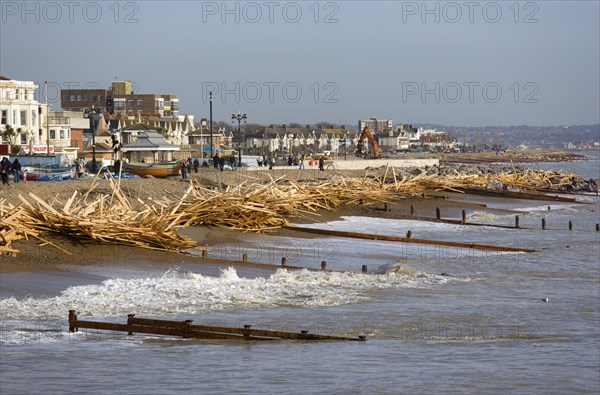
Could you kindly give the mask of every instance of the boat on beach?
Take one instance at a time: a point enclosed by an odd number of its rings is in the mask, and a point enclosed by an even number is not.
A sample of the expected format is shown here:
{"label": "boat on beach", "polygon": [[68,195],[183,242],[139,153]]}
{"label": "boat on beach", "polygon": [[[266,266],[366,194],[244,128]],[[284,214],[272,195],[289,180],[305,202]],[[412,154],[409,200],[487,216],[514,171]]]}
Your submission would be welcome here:
{"label": "boat on beach", "polygon": [[133,174],[138,176],[145,177],[150,176],[159,178],[178,175],[180,166],[179,163],[174,161],[175,162],[166,162],[144,163],[126,163],[124,166],[125,172]]}
{"label": "boat on beach", "polygon": [[143,177],[151,176],[154,177],[165,177],[178,175],[180,164],[174,158],[174,153],[180,151],[180,147],[166,142],[163,136],[153,130],[145,130],[143,131],[138,131],[134,141],[124,145],[122,149],[125,155],[127,160],[124,164],[124,168],[126,172]]}

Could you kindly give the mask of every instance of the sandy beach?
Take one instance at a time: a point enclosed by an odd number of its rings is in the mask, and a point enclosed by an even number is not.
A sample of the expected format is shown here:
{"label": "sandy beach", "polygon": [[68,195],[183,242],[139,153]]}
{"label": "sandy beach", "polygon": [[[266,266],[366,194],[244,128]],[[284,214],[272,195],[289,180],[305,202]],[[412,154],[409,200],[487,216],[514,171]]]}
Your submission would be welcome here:
{"label": "sandy beach", "polygon": [[[151,250],[121,244],[103,244],[88,240],[79,240],[56,234],[45,234],[44,238],[60,248],[47,245],[41,246],[38,240],[17,241],[12,245],[20,252],[15,256],[0,255],[1,290],[2,296],[46,295],[58,292],[67,286],[99,282],[104,278],[85,274],[81,267],[121,268],[125,267],[154,268],[161,270],[193,264],[195,269],[201,272],[217,274],[220,267],[234,265],[242,270],[247,269],[246,275],[253,276],[263,270],[271,274],[279,266],[262,262],[245,262],[220,259],[210,252],[215,246],[227,244],[244,244],[248,234],[210,226],[195,226],[178,229],[178,233],[191,239],[200,247],[208,250],[207,256]],[[441,210],[444,218],[460,218],[462,210],[506,214],[510,210],[490,209],[484,203],[470,201],[468,195],[448,192],[429,192],[426,197],[407,197],[388,204],[338,207],[335,211],[321,211],[314,213],[307,213],[288,219],[294,224],[327,222],[346,216],[399,219],[414,218],[429,220],[435,218],[437,207]],[[279,169],[251,171],[246,170],[217,172],[212,169],[202,169],[197,173],[192,173],[191,178],[208,188],[224,190],[242,183],[266,183],[281,179],[285,182],[297,182],[319,180],[325,181],[334,177],[363,177],[367,174],[382,176],[385,169],[321,172],[317,170]],[[55,204],[65,202],[76,192],[83,194],[89,191],[92,198],[98,195],[111,196],[112,190],[107,180],[86,177],[81,179],[58,182],[35,182],[12,184],[3,188],[1,204],[22,204],[21,198],[28,199],[31,193],[48,203]],[[172,177],[166,179],[140,178],[119,180],[120,188],[131,202],[173,203],[179,200],[190,186],[189,180]],[[267,234],[297,238],[309,238],[325,237],[280,228]],[[489,197],[484,200],[491,205],[500,198]],[[414,216],[409,212],[414,209]]]}

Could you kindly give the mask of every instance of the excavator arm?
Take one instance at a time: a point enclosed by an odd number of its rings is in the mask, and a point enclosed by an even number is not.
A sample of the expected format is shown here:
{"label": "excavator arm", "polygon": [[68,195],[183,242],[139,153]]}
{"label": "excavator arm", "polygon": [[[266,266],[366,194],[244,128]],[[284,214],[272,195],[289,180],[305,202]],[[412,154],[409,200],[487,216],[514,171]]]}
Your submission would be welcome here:
{"label": "excavator arm", "polygon": [[359,152],[360,154],[362,142],[366,139],[371,143],[373,150],[373,156],[375,159],[379,157],[378,150],[378,144],[376,140],[370,132],[368,128],[368,127],[365,126],[358,140]]}

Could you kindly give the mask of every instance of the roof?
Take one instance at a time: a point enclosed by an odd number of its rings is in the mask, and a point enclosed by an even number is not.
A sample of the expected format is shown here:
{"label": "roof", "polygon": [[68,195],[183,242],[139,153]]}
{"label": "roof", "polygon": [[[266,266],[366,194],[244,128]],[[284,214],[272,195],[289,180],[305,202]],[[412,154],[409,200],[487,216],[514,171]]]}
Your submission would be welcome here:
{"label": "roof", "polygon": [[180,146],[172,144],[167,143],[163,136],[154,130],[149,130],[147,131],[139,132],[136,141],[132,143],[123,146],[123,151],[180,151]]}
{"label": "roof", "polygon": [[152,129],[148,126],[142,123],[136,123],[138,124],[131,125],[124,128],[123,129],[123,130],[128,131],[141,131],[139,130],[148,131],[152,131]]}

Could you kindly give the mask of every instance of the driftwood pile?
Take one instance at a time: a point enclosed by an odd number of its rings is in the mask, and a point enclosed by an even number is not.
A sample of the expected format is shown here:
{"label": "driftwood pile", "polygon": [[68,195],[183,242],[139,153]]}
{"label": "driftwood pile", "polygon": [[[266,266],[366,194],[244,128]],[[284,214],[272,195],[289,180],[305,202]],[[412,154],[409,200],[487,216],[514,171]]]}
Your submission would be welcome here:
{"label": "driftwood pile", "polygon": [[[174,201],[167,199],[145,201],[128,197],[123,193],[118,182],[111,178],[105,181],[95,180],[87,193],[75,192],[66,200],[56,198],[49,203],[31,192],[28,197],[18,196],[22,203],[17,206],[0,201],[0,252],[15,255],[18,251],[10,247],[13,240],[35,238],[43,245],[53,244],[41,238],[45,234],[52,233],[74,238],[129,245],[158,250],[179,251],[196,246],[196,242],[177,233],[178,228],[199,225],[209,225],[249,232],[264,232],[289,225],[288,218],[325,210],[334,210],[340,206],[369,205],[401,199],[409,195],[419,195],[432,190],[459,191],[463,188],[487,186],[490,182],[533,188],[550,183],[553,185],[572,182],[573,175],[565,175],[557,182],[555,173],[535,170],[485,176],[460,174],[440,176],[435,172],[428,170],[409,177],[397,175],[394,167],[387,167],[375,175],[366,173],[363,178],[348,178],[336,174],[326,181],[294,182],[283,177],[265,184],[250,179],[220,191],[206,188],[196,181],[191,181],[186,193]],[[92,193],[99,182],[107,182],[111,188],[110,194]]]}

